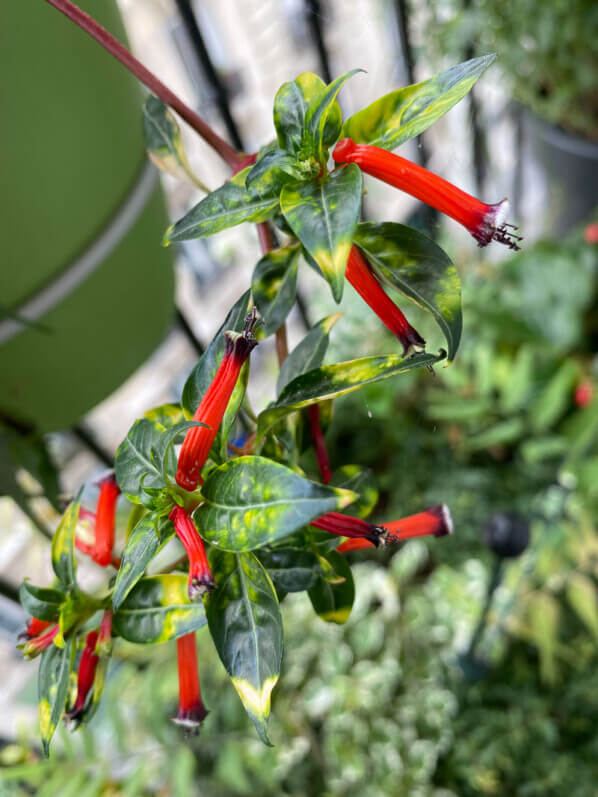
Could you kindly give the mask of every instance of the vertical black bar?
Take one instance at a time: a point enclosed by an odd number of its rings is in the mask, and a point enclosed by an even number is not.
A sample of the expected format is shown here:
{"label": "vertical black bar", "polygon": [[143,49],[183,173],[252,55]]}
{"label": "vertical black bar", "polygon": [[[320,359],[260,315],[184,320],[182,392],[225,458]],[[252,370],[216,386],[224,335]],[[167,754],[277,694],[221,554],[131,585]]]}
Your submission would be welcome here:
{"label": "vertical black bar", "polygon": [[332,77],[328,52],[325,43],[321,21],[322,17],[320,0],[305,0],[306,4],[307,18],[313,40],[318,54],[322,76],[326,83],[331,83]]}
{"label": "vertical black bar", "polygon": [[112,469],[114,463],[113,457],[103,449],[94,436],[86,427],[81,424],[78,424],[72,428],[72,432],[86,448],[88,448],[96,457],[99,460]]}
{"label": "vertical black bar", "polygon": [[[472,132],[473,158],[474,174],[477,193],[482,194],[487,171],[485,154],[486,152],[486,138],[480,124],[480,107],[475,92],[475,85],[470,92],[468,97],[469,105],[469,114]],[[464,53],[465,60],[473,59],[475,51],[474,43],[470,42],[466,47]],[[463,0],[463,15],[468,14],[472,4],[471,0]]]}
{"label": "vertical black bar", "polygon": [[193,45],[202,70],[210,83],[214,92],[214,97],[232,143],[235,148],[240,150],[244,149],[239,129],[231,114],[227,92],[214,67],[204,41],[191,4],[191,0],[176,0],[176,4],[188,35]]}
{"label": "vertical black bar", "polygon": [[[396,0],[395,5],[398,31],[402,57],[404,62],[406,76],[408,85],[410,85],[416,82],[413,52],[410,41],[407,5],[404,0]],[[419,135],[416,140],[417,142],[417,159],[419,164],[425,167],[429,159],[428,152],[423,140],[423,136]]]}
{"label": "vertical black bar", "polygon": [[196,336],[186,319],[178,307],[176,309],[176,315],[177,321],[181,329],[199,356],[203,355],[205,348]]}

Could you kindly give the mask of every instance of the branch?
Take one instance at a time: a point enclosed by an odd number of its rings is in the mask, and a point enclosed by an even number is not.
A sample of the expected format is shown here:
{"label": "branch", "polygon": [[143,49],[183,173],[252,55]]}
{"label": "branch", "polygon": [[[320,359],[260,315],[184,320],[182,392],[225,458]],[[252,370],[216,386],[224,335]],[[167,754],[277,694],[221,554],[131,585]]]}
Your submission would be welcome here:
{"label": "branch", "polygon": [[152,92],[179,114],[217,153],[234,170],[244,155],[238,153],[223,139],[197,114],[146,68],[114,37],[96,21],[69,0],[45,0],[67,17],[93,38],[106,50],[118,60]]}

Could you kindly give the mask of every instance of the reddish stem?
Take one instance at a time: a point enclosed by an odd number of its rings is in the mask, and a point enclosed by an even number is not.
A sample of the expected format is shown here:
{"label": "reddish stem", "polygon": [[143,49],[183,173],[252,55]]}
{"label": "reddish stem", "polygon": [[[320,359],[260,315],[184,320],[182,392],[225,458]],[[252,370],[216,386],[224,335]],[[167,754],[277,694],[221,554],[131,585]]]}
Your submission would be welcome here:
{"label": "reddish stem", "polygon": [[237,152],[223,139],[197,114],[178,97],[139,61],[114,37],[90,16],[68,0],[45,0],[62,13],[98,42],[106,50],[119,61],[151,91],[174,110],[216,151],[233,171],[245,155]]}
{"label": "reddish stem", "polygon": [[321,428],[320,421],[319,404],[312,404],[307,409],[308,421],[318,467],[324,484],[329,484],[331,477],[331,470],[329,458],[323,433]]}

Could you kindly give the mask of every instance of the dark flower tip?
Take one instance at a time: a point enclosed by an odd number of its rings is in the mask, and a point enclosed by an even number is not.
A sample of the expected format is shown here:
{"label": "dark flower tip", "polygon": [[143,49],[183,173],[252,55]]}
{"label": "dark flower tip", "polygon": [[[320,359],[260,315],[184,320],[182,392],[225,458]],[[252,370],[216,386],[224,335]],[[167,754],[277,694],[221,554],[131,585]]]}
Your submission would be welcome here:
{"label": "dark flower tip", "polygon": [[258,342],[254,335],[255,330],[258,324],[262,322],[258,315],[255,306],[250,313],[248,313],[245,319],[243,331],[239,333],[230,330],[225,332],[226,343],[225,346],[225,355],[232,355],[241,362],[245,361],[252,351],[258,344]]}
{"label": "dark flower tip", "polygon": [[454,528],[452,517],[449,508],[445,503],[434,507],[431,507],[429,511],[436,515],[440,522],[438,527],[433,536],[440,537],[453,534]]}
{"label": "dark flower tip", "polygon": [[409,325],[409,327],[404,334],[399,338],[403,346],[403,356],[408,357],[418,353],[425,352],[426,341],[423,338],[414,328]]}
{"label": "dark flower tip", "polygon": [[171,718],[171,721],[184,729],[186,737],[193,735],[198,735],[201,726],[210,712],[204,707],[203,703],[200,703],[190,710],[179,710],[175,716]]}
{"label": "dark flower tip", "polygon": [[485,247],[494,240],[507,246],[514,251],[520,251],[519,242],[524,239],[520,236],[516,235],[514,231],[518,229],[515,225],[509,224],[504,221],[509,205],[508,200],[504,199],[502,201],[494,205],[487,206],[487,210],[480,223],[477,227],[472,227],[471,233],[478,243],[478,247]]}
{"label": "dark flower tip", "polygon": [[188,589],[189,599],[192,601],[197,601],[216,588],[216,584],[212,578],[211,573],[199,578],[197,577],[190,579]]}

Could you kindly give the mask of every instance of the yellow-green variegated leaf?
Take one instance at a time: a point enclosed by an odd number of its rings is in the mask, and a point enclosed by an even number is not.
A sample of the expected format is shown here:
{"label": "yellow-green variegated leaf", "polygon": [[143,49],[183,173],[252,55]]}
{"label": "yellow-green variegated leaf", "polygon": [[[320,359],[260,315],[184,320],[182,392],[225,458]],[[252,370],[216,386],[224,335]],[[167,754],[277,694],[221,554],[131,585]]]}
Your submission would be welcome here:
{"label": "yellow-green variegated leaf", "polygon": [[[353,69],[336,79],[327,86],[316,96],[312,99],[305,113],[305,125],[303,151],[311,152],[324,169],[329,156],[325,139],[336,140],[341,132],[340,123],[335,131],[332,131],[328,123],[330,113],[335,112],[336,100],[339,93],[344,84],[355,74],[364,70],[358,69]],[[337,120],[336,113],[333,118]]]}
{"label": "yellow-green variegated leaf", "polygon": [[354,233],[360,214],[362,195],[362,175],[358,166],[351,164],[334,172],[324,179],[292,187],[288,186],[283,189],[280,198],[281,209],[293,232],[316,262],[330,285],[334,299],[339,302],[342,297],[345,271]]}
{"label": "yellow-green variegated leaf", "polygon": [[149,420],[160,424],[166,428],[173,426],[185,420],[183,408],[180,404],[168,403],[156,407],[149,410],[144,413],[144,417]]}
{"label": "yellow-green variegated leaf", "polygon": [[203,604],[189,601],[187,574],[168,574],[145,577],[138,581],[113,616],[113,632],[130,642],[138,644],[150,644],[164,642],[185,635],[202,627],[206,622]]}
{"label": "yellow-green variegated leaf", "polygon": [[213,550],[210,555],[212,571],[218,588],[208,596],[206,612],[209,628],[220,658],[263,742],[270,745],[267,731],[271,693],[279,677],[283,650],[283,627],[277,596],[271,580],[257,558],[251,553],[236,554]]}
{"label": "yellow-green variegated leaf", "polygon": [[120,489],[130,501],[152,508],[154,503],[153,493],[165,486],[161,471],[160,465],[156,460],[153,453],[166,429],[159,421],[145,418],[136,421],[130,429],[126,437],[117,450],[115,457],[115,473]]}
{"label": "yellow-green variegated leaf", "polygon": [[242,456],[234,459],[210,472],[201,490],[204,501],[193,513],[202,537],[217,548],[234,552],[250,551],[264,546],[293,533],[320,515],[349,505],[357,496],[351,491],[328,487],[308,480],[289,468],[263,457],[255,456]]}
{"label": "yellow-green variegated leaf", "polygon": [[324,557],[320,556],[321,571],[312,587],[308,591],[309,598],[316,613],[323,621],[344,624],[350,616],[355,596],[354,582],[350,566],[345,558],[335,551],[328,551]]}
{"label": "yellow-green variegated leaf", "polygon": [[[190,419],[197,409],[204,395],[211,383],[223,358],[226,340],[225,331],[242,332],[248,308],[250,292],[246,291],[234,304],[220,328],[191,372],[183,388],[182,403],[186,416]],[[249,374],[249,359],[242,369],[228,404],[219,429],[213,444],[210,456],[213,460],[220,461],[224,458],[229,433],[244,396]]]}
{"label": "yellow-green variegated leaf", "polygon": [[159,168],[177,177],[190,179],[202,192],[209,193],[209,189],[196,177],[189,165],[184,148],[178,124],[174,116],[165,104],[157,96],[151,95],[146,99],[143,108],[143,122],[146,145],[150,159]]}
{"label": "yellow-green variegated leaf", "polygon": [[378,223],[364,223],[359,225],[355,234],[354,241],[363,252],[371,266],[380,279],[398,290],[419,306],[431,312],[446,338],[448,351],[448,359],[452,360],[458,348],[462,332],[461,283],[458,271],[448,256],[431,238],[412,228],[391,222]]}
{"label": "yellow-green variegated leaf", "polygon": [[307,334],[285,359],[280,369],[276,386],[277,394],[281,393],[285,386],[297,376],[321,365],[328,347],[330,330],[340,318],[343,313],[335,313],[324,318],[312,327]]}
{"label": "yellow-green variegated leaf", "polygon": [[247,221],[258,223],[265,221],[275,215],[279,207],[279,197],[282,183],[275,181],[268,184],[262,189],[253,190],[246,188],[245,181],[252,167],[248,166],[203,199],[184,216],[167,230],[164,239],[164,244],[209,236],[226,229]]}
{"label": "yellow-green variegated leaf", "polygon": [[298,261],[300,251],[299,246],[295,245],[273,250],[265,254],[258,262],[253,273],[251,290],[253,299],[262,319],[262,330],[266,336],[273,334],[283,324],[295,301],[296,296]]}
{"label": "yellow-green variegated leaf", "polygon": [[52,541],[51,555],[54,572],[62,585],[69,587],[75,584],[76,578],[75,539],[75,529],[78,522],[80,503],[78,495],[67,507],[55,532]]}
{"label": "yellow-green variegated leaf", "polygon": [[[306,114],[309,106],[326,91],[326,85],[322,79],[313,73],[306,72],[299,75],[295,80],[283,84],[277,93],[274,103],[274,123],[277,133],[279,147],[297,156],[299,166],[306,170],[316,164],[313,154],[305,145]],[[334,102],[329,108],[324,130],[323,143],[328,146],[336,141],[342,122],[342,114],[338,102]]]}
{"label": "yellow-green variegated leaf", "polygon": [[356,465],[348,465],[343,466],[333,473],[330,484],[344,489],[348,489],[357,493],[360,497],[351,505],[350,514],[364,519],[372,512],[378,500],[378,491],[372,470]]}
{"label": "yellow-green variegated leaf", "polygon": [[50,742],[64,710],[67,698],[71,671],[73,667],[75,650],[74,637],[69,637],[62,648],[52,644],[43,652],[38,672],[38,702],[41,738],[44,754],[48,757]]}
{"label": "yellow-green variegated leaf", "polygon": [[445,351],[437,355],[426,353],[417,354],[407,358],[395,355],[368,357],[321,367],[307,372],[295,378],[286,386],[277,400],[258,416],[258,440],[262,438],[277,422],[290,413],[316,403],[352,392],[367,384],[379,381],[416,368],[432,366],[445,357]]}
{"label": "yellow-green variegated leaf", "polygon": [[278,185],[295,183],[307,177],[313,176],[311,168],[307,173],[298,166],[295,156],[273,145],[264,149],[260,154],[256,162],[247,175],[246,186],[250,191],[265,191],[273,184]]}
{"label": "yellow-green variegated leaf", "polygon": [[448,111],[469,92],[475,83],[496,57],[493,53],[457,65],[428,80],[396,90],[380,98],[345,121],[341,136],[351,138],[357,143],[364,143],[391,150],[408,140],[422,133]]}
{"label": "yellow-green variegated leaf", "polygon": [[112,596],[113,609],[117,611],[131,590],[143,575],[146,568],[153,558],[170,539],[174,533],[174,526],[168,518],[154,513],[148,513],[141,518],[132,531],[127,540],[123,553]]}

